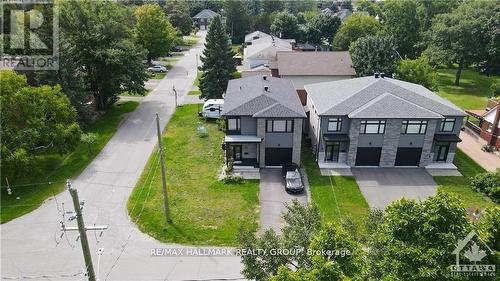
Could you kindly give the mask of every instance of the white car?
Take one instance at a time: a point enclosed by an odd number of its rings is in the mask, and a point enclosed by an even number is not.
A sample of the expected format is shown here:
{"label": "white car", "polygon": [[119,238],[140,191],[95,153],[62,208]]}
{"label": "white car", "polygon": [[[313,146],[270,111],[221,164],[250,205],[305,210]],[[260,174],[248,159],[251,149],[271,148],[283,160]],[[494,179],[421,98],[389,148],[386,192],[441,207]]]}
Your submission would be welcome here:
{"label": "white car", "polygon": [[163,73],[167,72],[167,71],[166,67],[158,65],[150,67],[147,70],[150,72]]}

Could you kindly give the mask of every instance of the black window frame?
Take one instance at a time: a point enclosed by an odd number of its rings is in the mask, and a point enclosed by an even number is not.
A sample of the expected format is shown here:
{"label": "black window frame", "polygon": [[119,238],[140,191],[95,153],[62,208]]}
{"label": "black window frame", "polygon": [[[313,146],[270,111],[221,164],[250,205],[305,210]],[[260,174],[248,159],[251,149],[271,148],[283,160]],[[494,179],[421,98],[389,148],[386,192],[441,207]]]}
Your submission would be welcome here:
{"label": "black window frame", "polygon": [[[402,125],[401,134],[416,135],[421,135],[425,134],[427,130],[428,122],[427,120],[403,120]],[[419,132],[417,133],[408,133],[408,126],[410,123],[414,123],[410,125],[412,125],[419,125]],[[423,130],[421,129],[424,128]]]}
{"label": "black window frame", "polygon": [[[277,119],[275,120],[266,120],[266,133],[293,133],[294,131],[294,120],[292,119]],[[274,126],[274,122],[276,121],[285,121],[285,131],[275,131]],[[271,126],[271,130],[269,130],[269,123]]]}
{"label": "black window frame", "polygon": [[[241,118],[237,117],[230,117],[226,118],[226,133],[241,133]],[[229,120],[232,119],[236,120],[236,129],[230,129],[229,126]]]}
{"label": "black window frame", "polygon": [[[451,117],[447,117],[447,118],[442,119],[440,125],[440,132],[453,132],[455,128],[456,122],[456,118]],[[445,126],[448,123],[452,123],[453,125],[451,129],[452,130],[444,130]]]}
{"label": "black window frame", "polygon": [[[338,132],[342,131],[342,118],[328,118],[327,125],[327,132]],[[334,130],[330,130],[330,123],[336,123],[336,129]]]}
{"label": "black window frame", "polygon": [[[385,134],[386,124],[387,123],[386,120],[362,120],[361,123],[360,130],[360,134],[377,135],[381,134]],[[368,133],[366,132],[366,128],[368,124],[372,125],[377,124],[378,126],[378,128],[377,133]],[[381,133],[381,125],[383,125],[383,129]]]}

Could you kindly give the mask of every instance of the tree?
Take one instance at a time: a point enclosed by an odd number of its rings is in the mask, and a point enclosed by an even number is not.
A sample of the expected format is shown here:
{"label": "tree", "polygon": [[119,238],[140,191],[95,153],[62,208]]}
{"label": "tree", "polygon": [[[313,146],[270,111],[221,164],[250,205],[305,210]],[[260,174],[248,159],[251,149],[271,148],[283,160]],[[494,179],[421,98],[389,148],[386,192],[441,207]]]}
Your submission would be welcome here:
{"label": "tree", "polygon": [[391,74],[394,72],[395,64],[397,59],[396,44],[392,36],[369,36],[358,39],[351,45],[350,52],[354,67],[358,76],[367,76],[372,75],[376,72],[383,72],[387,74]]}
{"label": "tree", "polygon": [[206,39],[205,48],[201,57],[202,65],[201,69],[203,72],[200,79],[200,85],[199,87],[201,92],[200,97],[206,99],[221,98],[226,89],[228,82],[231,78],[231,74],[236,70],[234,64],[232,51],[229,38],[222,24],[221,16],[217,16],[211,21]]}
{"label": "tree", "polygon": [[435,89],[436,78],[437,78],[433,68],[429,65],[429,60],[426,56],[422,56],[418,58],[413,60],[409,59],[400,60],[397,64],[395,72],[395,78],[406,81],[418,84],[431,89]]}
{"label": "tree", "polygon": [[385,215],[373,237],[374,244],[368,245],[370,251],[375,250],[374,255],[369,254],[374,263],[374,270],[379,271],[381,275],[376,276],[375,280],[385,279],[392,280],[463,280],[463,276],[454,277],[450,275],[449,266],[455,263],[455,257],[451,254],[455,248],[459,240],[464,238],[472,229],[464,206],[457,197],[448,193],[440,192],[420,203],[403,199],[393,203],[386,208]]}
{"label": "tree", "polygon": [[238,1],[226,0],[224,3],[224,9],[226,20],[226,29],[229,33],[233,44],[240,44],[244,42],[245,36],[251,28],[251,19],[248,12],[246,4],[242,1]]}
{"label": "tree", "polygon": [[77,145],[80,138],[81,131],[79,126],[76,122],[76,111],[71,105],[67,97],[61,92],[61,88],[48,86],[34,87],[28,86],[26,77],[11,71],[1,71],[0,76],[0,86],[2,93],[0,97],[1,109],[1,128],[2,142],[1,146],[2,160],[2,166],[12,173],[31,172],[36,168],[32,166],[32,160],[39,151],[51,149],[61,153],[69,151]]}
{"label": "tree", "polygon": [[[282,230],[282,235],[276,235],[273,230],[266,231],[262,237],[256,237],[254,233],[242,230],[239,233],[240,249],[263,249],[268,252],[255,255],[242,255],[242,261],[244,265],[243,273],[246,278],[260,280],[342,280],[335,277],[354,277],[360,273],[363,266],[363,255],[360,245],[339,225],[330,223],[322,227],[318,209],[313,205],[303,205],[296,200],[286,206],[287,210],[283,215],[285,225]],[[338,250],[349,250],[352,255],[340,257],[329,251],[333,249]],[[292,255],[275,251],[279,249],[297,249]],[[291,272],[290,268],[297,269]]]}
{"label": "tree", "polygon": [[424,32],[428,30],[432,24],[433,20],[437,15],[451,12],[454,9],[459,5],[462,0],[436,0],[432,1],[420,0],[416,0],[417,8],[417,15],[420,23],[421,29]]}
{"label": "tree", "polygon": [[277,14],[274,19],[271,26],[271,33],[275,36],[282,38],[293,39],[296,37],[298,28],[298,22],[296,16],[286,11],[282,11]]}
{"label": "tree", "polygon": [[374,18],[370,16],[366,16],[361,14],[354,14],[349,16],[346,20],[341,26],[339,30],[334,37],[332,47],[336,50],[348,50],[351,44],[358,39],[370,35],[376,35],[382,28],[379,22]]}
{"label": "tree", "polygon": [[489,247],[500,253],[500,207],[495,206],[489,208],[484,211],[484,215],[479,221],[476,226],[479,235],[483,241],[489,245]]}
{"label": "tree", "polygon": [[356,2],[357,11],[360,12],[365,12],[369,14],[370,16],[374,17],[379,16],[379,18],[383,16],[382,10],[379,4],[371,0],[361,0]]}
{"label": "tree", "polygon": [[284,1],[276,0],[267,0],[263,1],[262,2],[262,8],[264,13],[268,13],[270,14],[274,12],[278,12],[283,10],[285,2]]}
{"label": "tree", "polygon": [[168,3],[165,8],[165,11],[168,17],[169,21],[172,25],[175,28],[183,35],[189,35],[193,29],[193,21],[191,16],[189,12],[189,8],[187,5],[186,1],[182,0],[175,0]]}
{"label": "tree", "polygon": [[167,53],[173,48],[176,37],[176,31],[172,26],[158,4],[146,4],[139,7],[135,10],[136,21],[137,21],[135,28],[135,37],[137,41],[143,48],[147,50],[147,59],[149,64],[151,64],[151,60]]}
{"label": "tree", "polygon": [[140,93],[144,92],[144,82],[147,78],[142,61],[145,59],[145,51],[132,41],[132,21],[133,15],[126,8],[115,2],[91,1],[61,1],[60,31],[63,45],[60,49],[66,58],[75,61],[75,73],[82,79],[84,88],[93,96],[97,110],[103,110],[115,102],[119,93],[126,91]]}
{"label": "tree", "polygon": [[455,85],[459,85],[462,69],[474,63],[478,63],[484,61],[487,57],[488,52],[487,49],[491,40],[490,34],[487,30],[487,25],[492,17],[496,16],[496,3],[489,1],[471,1],[462,4],[450,13],[436,16],[430,29],[426,34],[428,39],[428,46],[425,52],[429,57],[431,61],[436,63],[457,64],[458,66],[455,78]]}
{"label": "tree", "polygon": [[326,40],[330,45],[332,41],[335,34],[341,25],[341,20],[337,17],[331,17],[320,13],[315,16],[307,25],[307,32],[306,34],[308,42],[314,44],[321,44]]}
{"label": "tree", "polygon": [[393,36],[397,44],[400,55],[404,57],[414,58],[418,56],[416,45],[420,40],[420,36],[419,21],[417,17],[417,7],[414,1],[388,0],[384,2],[384,28],[386,32]]}

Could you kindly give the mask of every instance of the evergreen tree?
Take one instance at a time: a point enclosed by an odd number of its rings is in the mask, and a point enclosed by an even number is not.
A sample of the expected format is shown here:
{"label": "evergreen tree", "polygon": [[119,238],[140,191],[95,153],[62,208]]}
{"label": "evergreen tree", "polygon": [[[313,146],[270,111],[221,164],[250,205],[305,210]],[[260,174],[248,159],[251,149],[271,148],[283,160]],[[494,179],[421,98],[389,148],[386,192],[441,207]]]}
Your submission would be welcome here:
{"label": "evergreen tree", "polygon": [[222,21],[220,16],[216,16],[212,21],[206,38],[205,49],[201,58],[203,65],[201,69],[203,73],[200,80],[200,84],[199,88],[201,92],[200,97],[206,99],[221,98],[226,89],[228,82],[231,78],[231,73],[236,70],[234,65],[233,56],[234,54],[231,48],[230,40],[223,26]]}

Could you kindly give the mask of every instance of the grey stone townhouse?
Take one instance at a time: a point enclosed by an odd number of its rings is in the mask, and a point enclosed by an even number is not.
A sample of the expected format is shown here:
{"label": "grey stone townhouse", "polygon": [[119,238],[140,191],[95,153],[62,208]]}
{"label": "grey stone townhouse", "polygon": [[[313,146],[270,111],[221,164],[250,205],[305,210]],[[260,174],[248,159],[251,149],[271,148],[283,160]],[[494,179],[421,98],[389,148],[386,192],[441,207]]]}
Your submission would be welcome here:
{"label": "grey stone townhouse", "polygon": [[230,80],[227,87],[222,115],[226,123],[226,134],[223,146],[225,150],[226,161],[232,161],[235,168],[239,166],[251,167],[278,166],[292,161],[299,164],[303,121],[306,116],[304,109],[291,82],[288,80],[266,76],[251,76],[245,78]]}
{"label": "grey stone townhouse", "polygon": [[349,168],[355,166],[378,166],[383,167],[406,166],[432,167],[455,168],[452,163],[454,158],[457,142],[460,142],[459,135],[465,113],[455,105],[420,85],[376,75],[367,77],[305,85],[307,93],[309,111],[309,133],[318,164],[322,168]]}

